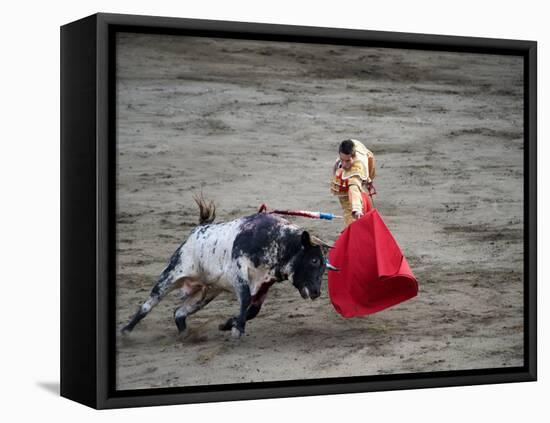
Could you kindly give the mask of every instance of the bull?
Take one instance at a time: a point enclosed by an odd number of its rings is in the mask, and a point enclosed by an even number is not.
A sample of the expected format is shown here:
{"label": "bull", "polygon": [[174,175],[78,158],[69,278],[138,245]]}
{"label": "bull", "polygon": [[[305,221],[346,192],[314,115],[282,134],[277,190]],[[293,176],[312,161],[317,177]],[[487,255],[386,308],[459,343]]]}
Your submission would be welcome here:
{"label": "bull", "polygon": [[171,290],[180,289],[183,303],[174,310],[174,320],[180,334],[185,331],[187,317],[203,308],[223,291],[234,291],[239,303],[239,312],[218,327],[223,331],[230,331],[235,338],[244,335],[246,322],[257,316],[271,286],[277,282],[290,281],[304,299],[320,297],[322,276],[327,267],[322,248],[330,246],[281,217],[265,213],[258,213],[223,223],[214,224],[215,208],[211,201],[208,205],[202,198],[194,198],[199,207],[200,215],[199,224],[176,250],[151,291],[149,296],[121,332],[130,332]]}

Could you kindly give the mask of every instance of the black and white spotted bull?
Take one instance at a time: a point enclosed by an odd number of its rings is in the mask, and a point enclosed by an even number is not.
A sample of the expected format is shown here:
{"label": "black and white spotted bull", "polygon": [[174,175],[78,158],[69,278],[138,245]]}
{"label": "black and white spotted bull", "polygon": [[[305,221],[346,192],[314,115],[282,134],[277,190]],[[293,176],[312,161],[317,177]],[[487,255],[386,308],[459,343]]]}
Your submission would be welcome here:
{"label": "black and white spotted bull", "polygon": [[175,322],[180,334],[186,329],[186,318],[204,307],[223,291],[234,291],[240,304],[239,313],[219,326],[219,330],[231,330],[233,336],[239,337],[244,333],[246,321],[257,317],[270,287],[276,282],[289,280],[305,299],[314,299],[320,296],[322,276],[327,266],[321,246],[329,246],[281,217],[263,212],[222,223],[213,224],[214,210],[212,202],[208,205],[201,199],[196,199],[200,209],[200,223],[172,256],[169,263],[152,289],[149,297],[122,331],[130,332],[168,292],[180,288],[183,303],[173,311]]}

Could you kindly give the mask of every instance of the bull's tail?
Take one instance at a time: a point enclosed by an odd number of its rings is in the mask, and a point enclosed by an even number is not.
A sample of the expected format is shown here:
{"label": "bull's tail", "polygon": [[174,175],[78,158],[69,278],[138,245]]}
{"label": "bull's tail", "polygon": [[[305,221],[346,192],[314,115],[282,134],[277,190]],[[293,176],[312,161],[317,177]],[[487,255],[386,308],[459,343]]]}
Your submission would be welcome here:
{"label": "bull's tail", "polygon": [[200,195],[194,195],[193,198],[199,208],[199,225],[212,223],[215,219],[215,211],[216,209],[213,201],[206,202],[201,191]]}

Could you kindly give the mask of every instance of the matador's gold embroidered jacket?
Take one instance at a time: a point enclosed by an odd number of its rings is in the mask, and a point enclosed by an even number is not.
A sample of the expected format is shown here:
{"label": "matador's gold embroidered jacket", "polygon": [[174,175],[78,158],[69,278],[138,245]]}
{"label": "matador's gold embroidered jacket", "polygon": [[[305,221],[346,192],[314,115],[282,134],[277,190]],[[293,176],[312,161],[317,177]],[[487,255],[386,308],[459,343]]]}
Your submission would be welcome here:
{"label": "matador's gold embroidered jacket", "polygon": [[333,168],[333,176],[331,182],[331,192],[339,198],[344,214],[346,225],[352,222],[352,212],[363,211],[362,197],[361,193],[366,192],[368,183],[371,182],[371,174],[373,177],[373,169],[369,169],[369,156],[373,157],[372,153],[360,142],[356,140],[351,140],[354,142],[356,154],[355,159],[350,169],[342,169],[341,159],[337,158]]}

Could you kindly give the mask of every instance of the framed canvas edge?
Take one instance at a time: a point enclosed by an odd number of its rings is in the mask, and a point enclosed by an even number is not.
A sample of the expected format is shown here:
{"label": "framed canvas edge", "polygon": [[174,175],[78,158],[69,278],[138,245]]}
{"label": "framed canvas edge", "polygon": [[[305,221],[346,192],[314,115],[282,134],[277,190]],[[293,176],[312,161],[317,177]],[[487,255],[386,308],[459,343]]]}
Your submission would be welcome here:
{"label": "framed canvas edge", "polygon": [[[523,41],[372,31],[218,21],[111,14],[96,14],[97,63],[95,68],[97,85],[96,165],[97,199],[96,270],[97,279],[95,304],[97,321],[95,374],[96,378],[96,402],[85,404],[98,408],[112,408],[285,397],[440,387],[531,381],[537,380],[536,307],[536,238],[536,112],[537,44],[533,41]],[[109,205],[114,199],[114,192],[109,190],[109,182],[115,168],[109,160],[109,139],[114,130],[114,122],[109,120],[109,112],[114,106],[109,97],[114,81],[109,79],[109,71],[114,62],[113,51],[109,47],[109,38],[116,27],[143,27],[155,31],[163,29],[171,31],[187,30],[208,31],[251,35],[255,34],[340,40],[343,44],[352,39],[412,48],[460,51],[498,51],[524,55],[526,69],[525,96],[525,183],[525,274],[528,278],[525,283],[525,345],[524,354],[525,364],[522,368],[508,369],[491,369],[481,374],[459,371],[405,375],[390,375],[386,379],[374,378],[370,381],[352,382],[321,382],[317,385],[266,387],[261,383],[245,389],[224,390],[223,385],[217,385],[221,389],[208,392],[162,393],[144,393],[139,390],[114,395],[109,385],[109,373],[114,366],[108,349],[114,333],[109,334],[110,308],[114,299],[109,286],[109,268],[111,264],[108,249],[112,234],[113,216],[109,214]]]}
{"label": "framed canvas edge", "polygon": [[524,125],[527,130],[524,141],[527,151],[524,161],[527,177],[524,176],[524,190],[525,194],[524,215],[524,246],[524,263],[526,279],[524,286],[528,289],[524,296],[524,325],[528,328],[524,331],[528,338],[524,341],[525,347],[525,358],[527,362],[526,366],[533,379],[537,380],[537,275],[537,135],[537,65],[537,43],[533,42],[528,46],[525,58],[526,69],[524,75],[528,78],[525,82],[524,103],[526,107],[524,119]]}
{"label": "framed canvas edge", "polygon": [[98,24],[106,26],[130,27],[148,29],[156,33],[166,33],[183,30],[212,32],[238,36],[253,35],[255,39],[263,35],[272,36],[283,36],[295,39],[303,37],[313,40],[322,38],[323,42],[341,40],[348,44],[353,40],[380,45],[384,44],[389,47],[393,45],[402,45],[409,49],[417,48],[426,50],[435,49],[441,51],[448,49],[455,51],[464,51],[464,49],[474,49],[479,52],[486,50],[501,50],[504,54],[507,50],[512,54],[518,54],[531,48],[536,45],[536,41],[465,36],[428,34],[341,28],[337,28],[259,23],[180,18],[103,13],[97,13]]}
{"label": "framed canvas edge", "polygon": [[97,44],[95,39],[97,32],[97,16],[90,16],[74,23],[63,26],[60,31],[60,174],[60,371],[60,395],[91,407],[97,406],[97,339],[102,336],[97,331],[97,276],[96,239],[97,221],[96,210],[97,206],[95,176],[97,172],[96,157],[96,130],[97,70],[96,66]]}
{"label": "framed canvas edge", "polygon": [[242,389],[227,390],[220,384],[219,389],[208,392],[164,393],[150,393],[144,394],[138,390],[134,393],[129,393],[103,398],[98,403],[97,409],[137,407],[231,401],[251,400],[328,395],[347,394],[414,389],[441,388],[492,384],[527,382],[535,381],[536,377],[522,369],[506,373],[504,368],[502,373],[471,375],[460,375],[461,371],[441,372],[445,373],[455,373],[451,376],[437,376],[437,372],[424,374],[424,377],[398,374],[392,376],[391,380],[381,380],[361,382],[325,382],[301,386],[265,387],[263,383],[255,383],[246,385],[261,385],[257,387],[250,387]]}

